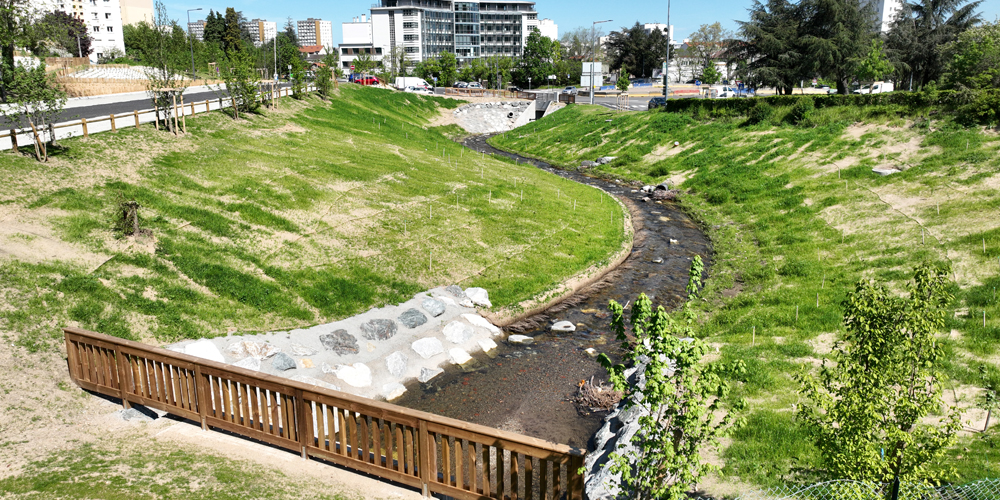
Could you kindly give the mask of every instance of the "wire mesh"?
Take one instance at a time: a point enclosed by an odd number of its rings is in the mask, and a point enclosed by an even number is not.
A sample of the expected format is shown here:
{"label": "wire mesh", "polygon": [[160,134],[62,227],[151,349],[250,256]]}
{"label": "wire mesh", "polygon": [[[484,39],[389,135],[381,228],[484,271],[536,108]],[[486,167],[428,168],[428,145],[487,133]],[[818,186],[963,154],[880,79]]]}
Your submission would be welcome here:
{"label": "wire mesh", "polygon": [[[880,483],[845,480],[837,480],[808,485],[786,485],[745,493],[739,496],[734,500],[889,500],[892,483]],[[1000,479],[984,479],[961,485],[948,484],[936,487],[917,483],[901,483],[898,500],[989,500],[1000,499]]]}

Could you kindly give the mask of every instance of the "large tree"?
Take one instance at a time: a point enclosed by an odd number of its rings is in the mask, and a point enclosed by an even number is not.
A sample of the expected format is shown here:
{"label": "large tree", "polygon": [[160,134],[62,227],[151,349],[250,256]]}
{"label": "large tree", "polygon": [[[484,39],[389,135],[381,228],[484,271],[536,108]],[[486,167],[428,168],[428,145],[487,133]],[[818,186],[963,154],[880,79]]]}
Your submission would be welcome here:
{"label": "large tree", "polygon": [[545,84],[548,76],[554,74],[554,63],[558,61],[560,49],[558,43],[534,30],[528,37],[519,66],[516,72],[515,79],[522,85],[528,85],[528,77],[533,82],[533,86],[537,87]]}
{"label": "large tree", "polygon": [[945,69],[945,60],[944,51],[946,46],[957,39],[960,34],[978,23],[981,18],[977,10],[982,0],[971,1],[965,0],[921,0],[920,2],[906,3],[892,23],[886,38],[887,51],[903,81],[911,81],[918,88],[932,81],[939,81]]}
{"label": "large tree", "polygon": [[838,93],[843,94],[849,93],[850,85],[855,78],[859,62],[867,55],[878,28],[873,2],[862,0],[803,0],[802,5],[804,18],[802,44],[809,74],[820,74],[836,82]]}
{"label": "large tree", "polygon": [[215,12],[210,9],[210,11],[205,21],[203,36],[204,43],[214,43],[221,47],[223,46],[223,39],[226,25],[225,20],[220,12]]}
{"label": "large tree", "polygon": [[982,24],[959,35],[957,40],[945,48],[947,63],[947,82],[958,89],[995,89],[1000,88],[1000,22]]}
{"label": "large tree", "polygon": [[91,51],[91,40],[85,22],[62,11],[55,11],[45,14],[39,23],[43,28],[52,43],[77,57],[88,57]]}
{"label": "large tree", "polygon": [[647,32],[643,25],[637,22],[630,28],[623,28],[617,32],[611,32],[606,45],[609,67],[613,71],[618,71],[638,77],[646,78],[652,76],[653,72],[661,67],[666,58],[666,54],[669,46],[667,35],[658,28]]}
{"label": "large tree", "polygon": [[14,56],[16,48],[25,46],[30,34],[32,23],[32,14],[31,3],[27,0],[0,0],[0,84],[0,97],[4,102],[8,101],[8,89],[13,83],[14,67]]}
{"label": "large tree", "polygon": [[887,482],[897,479],[919,482],[941,480],[948,474],[948,469],[934,466],[961,427],[959,412],[953,408],[942,415],[941,385],[938,370],[944,361],[944,351],[935,336],[945,327],[945,311],[951,297],[945,272],[922,267],[916,270],[914,281],[909,287],[907,296],[901,297],[877,284],[862,280],[843,302],[845,333],[833,351],[835,364],[822,366],[818,377],[807,375],[799,377],[806,400],[796,413],[809,429],[822,456],[826,471],[832,478]]}
{"label": "large tree", "polygon": [[243,48],[243,24],[245,24],[245,20],[240,12],[231,7],[227,7],[225,15],[223,37],[222,35],[223,50],[228,53],[234,51],[241,51]]}
{"label": "large tree", "polygon": [[739,28],[739,38],[729,41],[725,57],[735,66],[737,74],[751,86],[766,86],[773,87],[782,93],[791,93],[793,87],[806,73],[802,50],[801,29],[803,13],[801,7],[793,4],[788,0],[767,0],[766,4],[756,0],[750,9],[748,21],[737,21]]}

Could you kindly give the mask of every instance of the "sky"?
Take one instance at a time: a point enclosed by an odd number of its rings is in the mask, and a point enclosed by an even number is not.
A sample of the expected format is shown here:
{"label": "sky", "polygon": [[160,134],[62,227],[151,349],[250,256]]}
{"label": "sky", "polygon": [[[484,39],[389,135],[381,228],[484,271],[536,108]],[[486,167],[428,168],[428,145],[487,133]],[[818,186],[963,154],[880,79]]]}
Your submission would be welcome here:
{"label": "sky", "polygon": [[[242,11],[247,19],[259,18],[277,22],[280,31],[289,16],[295,21],[311,17],[333,21],[334,38],[340,44],[342,37],[341,24],[363,14],[370,14],[370,7],[379,0],[336,0],[325,2],[313,0],[287,0],[279,2],[271,0],[187,0],[181,1],[165,0],[169,16],[186,26],[188,9],[202,7],[204,12],[191,12],[191,20],[202,19],[210,8],[223,11],[230,6]],[[574,28],[583,26],[590,28],[594,21],[613,20],[598,26],[606,32],[633,25],[637,21],[643,23],[667,23],[667,0],[630,0],[617,2],[605,0],[537,0],[536,7],[540,17],[554,20],[558,26],[560,35]],[[701,25],[719,22],[727,29],[736,30],[736,20],[747,20],[747,10],[752,4],[752,0],[704,0],[700,1],[671,1],[670,18],[676,40],[685,39]],[[985,0],[980,6],[984,20],[993,21],[1000,17],[1000,0]]]}

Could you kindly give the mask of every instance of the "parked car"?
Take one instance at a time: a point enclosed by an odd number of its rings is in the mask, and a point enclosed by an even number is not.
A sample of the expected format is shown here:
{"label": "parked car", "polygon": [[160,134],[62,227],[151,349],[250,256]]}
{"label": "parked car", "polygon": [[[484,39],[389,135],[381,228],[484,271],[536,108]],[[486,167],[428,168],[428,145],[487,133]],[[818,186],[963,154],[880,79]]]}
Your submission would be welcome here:
{"label": "parked car", "polygon": [[651,110],[656,108],[665,107],[667,102],[665,97],[655,97],[650,99],[648,103],[647,110]]}
{"label": "parked car", "polygon": [[515,92],[521,92],[523,91],[520,87],[511,85],[507,89],[508,91]]}
{"label": "parked car", "polygon": [[471,82],[469,83],[468,83],[466,88],[471,89],[483,89],[482,85],[478,82]]}
{"label": "parked car", "polygon": [[354,83],[361,85],[376,85],[380,84],[379,78],[372,76],[362,76],[354,79]]}
{"label": "parked car", "polygon": [[468,83],[460,81],[456,81],[454,85],[454,88],[466,88],[468,87]]}
{"label": "parked car", "polygon": [[400,90],[413,86],[414,87],[420,87],[429,89],[433,89],[433,86],[429,84],[426,80],[418,77],[397,77],[395,81],[395,87]]}
{"label": "parked car", "polygon": [[561,94],[574,95],[578,95],[578,89],[574,86],[566,86],[561,92]]}
{"label": "parked car", "polygon": [[857,94],[872,94],[892,92],[894,89],[894,84],[890,82],[886,82],[878,81],[869,86],[863,86],[852,93]]}
{"label": "parked car", "polygon": [[430,94],[434,93],[426,87],[418,86],[409,86],[405,88],[404,92],[413,93]]}
{"label": "parked car", "polygon": [[726,86],[713,86],[711,90],[711,98],[729,98],[736,97],[740,95],[740,91],[734,87]]}

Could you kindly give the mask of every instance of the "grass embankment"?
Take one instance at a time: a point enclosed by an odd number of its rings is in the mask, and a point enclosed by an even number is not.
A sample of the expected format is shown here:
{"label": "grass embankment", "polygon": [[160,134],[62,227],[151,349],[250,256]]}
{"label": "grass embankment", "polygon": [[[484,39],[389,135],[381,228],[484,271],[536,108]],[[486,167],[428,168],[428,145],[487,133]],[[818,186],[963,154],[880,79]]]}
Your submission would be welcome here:
{"label": "grass embankment", "polygon": [[[614,255],[623,241],[620,207],[600,203],[601,192],[530,167],[472,154],[446,137],[455,127],[432,127],[438,115],[462,102],[344,85],[332,102],[282,100],[281,108],[236,121],[219,112],[188,119],[186,136],[177,137],[147,127],[67,140],[48,164],[10,153],[0,156],[0,309],[1,366],[0,397],[4,418],[0,425],[0,479],[0,491],[42,490],[42,497],[120,498],[136,491],[159,497],[212,496],[209,473],[192,472],[189,485],[161,485],[160,467],[146,462],[139,452],[114,459],[112,449],[150,439],[152,435],[125,439],[105,424],[110,408],[71,385],[60,352],[63,326],[78,326],[126,338],[161,343],[187,338],[294,328],[337,320],[371,308],[408,299],[419,290],[455,283],[488,288],[495,308],[513,306]],[[125,238],[113,231],[118,200],[138,200],[144,234]],[[270,484],[278,475],[247,473],[240,478],[248,496],[283,496],[285,491]],[[187,457],[224,476],[243,465],[222,461],[218,467],[196,454]],[[108,485],[91,490],[84,487],[104,468],[108,470]],[[104,441],[100,447],[80,449],[79,434]],[[51,486],[82,474],[76,486]],[[615,210],[618,225],[591,223],[608,219]],[[68,454],[45,458],[48,451],[68,448]],[[80,462],[76,456],[101,458]]]}
{"label": "grass embankment", "polygon": [[[915,265],[925,262],[948,266],[954,271],[956,302],[940,340],[948,352],[944,385],[946,402],[965,408],[964,420],[981,430],[986,413],[972,408],[980,391],[979,366],[986,365],[992,378],[1000,377],[997,364],[1000,335],[1000,305],[994,291],[1000,284],[1000,153],[1000,138],[995,132],[963,128],[947,120],[929,122],[890,106],[815,109],[809,116],[809,127],[785,123],[790,108],[778,109],[769,122],[747,127],[741,117],[702,122],[686,115],[659,112],[619,114],[595,107],[571,106],[492,142],[499,147],[545,159],[568,168],[602,156],[618,156],[616,161],[595,169],[598,175],[647,183],[669,182],[687,191],[681,203],[704,224],[717,252],[704,295],[701,335],[721,347],[721,358],[745,360],[749,369],[734,395],[751,401],[750,424],[735,434],[723,455],[725,482],[772,486],[794,477],[793,470],[816,468],[816,451],[792,415],[798,396],[794,373],[815,369],[828,354],[842,327],[842,300],[860,278],[876,279],[900,290]],[[984,434],[967,429],[942,466],[957,468],[956,482],[1000,476],[1000,454],[993,431]],[[900,166],[905,171],[882,178],[871,172],[875,166]]]}

